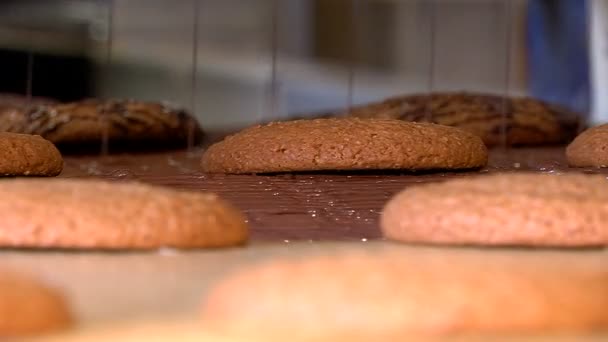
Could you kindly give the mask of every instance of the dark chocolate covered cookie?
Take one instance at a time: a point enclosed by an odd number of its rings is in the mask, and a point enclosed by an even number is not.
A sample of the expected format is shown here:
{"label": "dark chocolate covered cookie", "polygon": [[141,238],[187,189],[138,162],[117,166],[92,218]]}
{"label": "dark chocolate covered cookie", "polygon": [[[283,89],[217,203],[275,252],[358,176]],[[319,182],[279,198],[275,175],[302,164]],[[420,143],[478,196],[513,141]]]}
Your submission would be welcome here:
{"label": "dark chocolate covered cookie", "polygon": [[429,122],[461,128],[477,135],[489,146],[501,144],[504,133],[505,142],[510,145],[539,145],[566,142],[573,138],[578,128],[578,122],[576,114],[558,106],[530,98],[503,97],[495,95],[456,92],[454,93],[439,93],[420,95],[408,95],[389,98],[382,101],[352,108],[347,115],[364,118],[388,118],[419,122]]}
{"label": "dark chocolate covered cookie", "polygon": [[186,146],[189,137],[194,142],[198,142],[202,136],[202,132],[195,119],[184,110],[160,103],[146,102],[131,100],[84,100],[84,101],[62,104],[54,104],[7,108],[0,112],[0,131],[4,131],[39,135],[51,141],[63,150],[73,148],[98,147],[105,135],[110,146],[123,147],[169,147]]}

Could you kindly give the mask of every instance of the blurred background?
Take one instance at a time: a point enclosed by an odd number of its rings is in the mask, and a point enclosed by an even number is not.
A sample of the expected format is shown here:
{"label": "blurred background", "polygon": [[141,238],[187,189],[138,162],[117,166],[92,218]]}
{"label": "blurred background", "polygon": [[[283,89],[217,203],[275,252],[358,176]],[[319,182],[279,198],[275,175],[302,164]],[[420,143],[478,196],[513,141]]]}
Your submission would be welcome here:
{"label": "blurred background", "polygon": [[89,97],[133,98],[176,102],[194,110],[202,125],[209,129],[230,129],[259,121],[336,109],[404,93],[450,90],[478,91],[514,95],[529,95],[560,103],[584,114],[590,110],[586,1],[573,0],[181,0],[2,0],[0,4],[0,91],[53,97],[66,101]]}

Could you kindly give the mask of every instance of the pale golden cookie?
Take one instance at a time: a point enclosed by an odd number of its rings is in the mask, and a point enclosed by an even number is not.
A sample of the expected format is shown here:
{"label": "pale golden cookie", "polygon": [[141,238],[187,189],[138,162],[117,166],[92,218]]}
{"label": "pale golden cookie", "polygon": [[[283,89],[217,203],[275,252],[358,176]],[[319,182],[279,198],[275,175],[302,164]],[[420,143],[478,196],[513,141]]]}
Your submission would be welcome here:
{"label": "pale golden cookie", "polygon": [[63,160],[61,155],[57,148],[50,142],[39,136],[33,135],[0,132],[0,176],[56,176],[61,173],[63,166]]}
{"label": "pale golden cookie", "polygon": [[10,201],[0,201],[0,215],[3,219],[0,228],[0,246],[43,248],[148,249],[163,247],[190,248],[230,246],[243,244],[247,240],[248,230],[244,215],[214,194],[208,193],[180,191],[133,182],[110,182],[95,180],[58,179],[54,180],[10,180],[0,181],[0,198],[10,198]]}
{"label": "pale golden cookie", "polygon": [[44,285],[37,280],[5,269],[0,269],[0,338],[36,335],[50,333],[68,328],[72,322],[72,317],[64,297],[56,290]]}
{"label": "pale golden cookie", "polygon": [[[154,321],[121,323],[84,329],[80,331],[73,331],[55,335],[25,340],[24,342],[139,342],[252,342],[282,342],[286,341],[299,342],[372,342],[379,341],[375,337],[355,336],[346,338],[326,337],[313,338],[300,336],[290,333],[286,336],[249,334],[243,334],[239,336],[222,333],[216,333],[197,323],[193,322],[183,323],[167,322],[167,320],[158,319]],[[607,337],[600,335],[547,334],[543,336],[482,336],[408,336],[402,340],[410,342],[604,342]]]}
{"label": "pale golden cookie", "polygon": [[244,338],[232,338],[211,334],[204,329],[199,322],[190,321],[184,322],[167,319],[157,319],[153,321],[122,322],[90,327],[76,331],[65,332],[51,336],[27,340],[33,342],[146,342],[268,342],[264,340],[255,340],[250,337]]}
{"label": "pale golden cookie", "polygon": [[323,119],[280,122],[252,127],[235,134],[212,146],[204,154],[202,160],[203,171],[218,173],[258,173],[335,170],[410,170],[451,169],[467,169],[483,167],[487,162],[487,150],[481,139],[474,135],[456,128],[432,124],[403,122],[399,120],[381,119]]}
{"label": "pale golden cookie", "polygon": [[211,291],[203,304],[203,321],[209,327],[237,336],[300,337],[304,340],[349,341],[410,341],[412,336],[505,335],[535,335],[585,334],[608,330],[608,269],[605,261],[595,255],[580,255],[552,252],[514,252],[455,249],[396,249],[374,252],[354,248],[346,252],[269,261],[261,265],[246,267],[218,283]]}
{"label": "pale golden cookie", "polygon": [[608,244],[608,182],[603,176],[578,174],[555,175],[524,173],[510,173],[454,180],[438,183],[409,187],[390,200],[384,209],[381,218],[381,229],[387,237],[398,241],[445,244],[504,245],[559,246],[595,246]]}

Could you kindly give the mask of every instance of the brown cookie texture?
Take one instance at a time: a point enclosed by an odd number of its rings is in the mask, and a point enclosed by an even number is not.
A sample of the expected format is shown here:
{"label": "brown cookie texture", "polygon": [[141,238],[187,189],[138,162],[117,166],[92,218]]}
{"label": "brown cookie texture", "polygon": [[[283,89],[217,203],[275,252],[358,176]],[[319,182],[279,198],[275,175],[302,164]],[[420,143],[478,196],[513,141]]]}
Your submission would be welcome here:
{"label": "brown cookie texture", "polygon": [[196,120],[183,109],[175,108],[163,103],[147,102],[132,100],[105,100],[89,99],[83,101],[61,104],[39,105],[0,111],[0,131],[33,134],[40,135],[56,144],[63,150],[69,150],[84,147],[100,147],[102,139],[106,138],[111,147],[152,147],[172,147],[181,145],[185,147],[189,139],[194,143],[198,143],[202,137],[203,133]]}
{"label": "brown cookie texture", "polygon": [[60,152],[50,141],[46,140],[39,136],[23,134],[0,132],[0,176],[57,176],[63,171],[63,159]]}
{"label": "brown cookie texture", "polygon": [[386,204],[381,216],[381,228],[385,236],[391,239],[407,242],[442,244],[487,245],[556,246],[570,247],[581,246],[599,246],[608,244],[608,206],[608,183],[603,176],[596,175],[574,174],[553,175],[545,174],[512,173],[451,180],[446,182],[410,187],[395,196]]}
{"label": "brown cookie texture", "polygon": [[502,252],[456,249],[390,249],[374,253],[354,248],[340,253],[274,260],[244,268],[220,281],[213,287],[203,303],[202,319],[207,328],[243,336],[287,336],[309,337],[304,340],[351,341],[409,341],[412,336],[439,336],[532,334],[587,333],[608,330],[608,317],[604,311],[608,302],[608,269],[597,258],[581,260],[578,256],[546,253],[522,252],[515,254]]}
{"label": "brown cookie texture", "polygon": [[429,122],[461,128],[477,135],[489,146],[499,145],[504,142],[510,145],[537,145],[552,144],[570,141],[574,136],[578,127],[577,114],[559,106],[530,98],[503,97],[495,95],[460,92],[448,93],[419,94],[400,96],[386,99],[382,101],[352,108],[346,115],[357,117],[388,118],[419,122]]}
{"label": "brown cookie texture", "polygon": [[411,123],[398,120],[382,119],[335,118],[278,122],[252,127],[230,136],[208,148],[202,158],[202,169],[207,172],[218,173],[259,173],[336,170],[400,170],[465,169],[479,168],[486,165],[488,156],[486,147],[478,137],[467,132],[451,127],[425,123]]}
{"label": "brown cookie texture", "polygon": [[71,326],[73,319],[65,299],[59,291],[44,284],[35,278],[6,269],[0,269],[0,338],[5,338],[29,336],[42,335],[64,330]]}
{"label": "brown cookie texture", "polygon": [[0,216],[4,217],[0,230],[0,246],[38,248],[111,249],[151,249],[163,247],[187,248],[219,247],[241,245],[247,241],[248,229],[244,215],[214,194],[197,192],[185,192],[133,182],[109,182],[98,180],[57,179],[52,181],[36,179],[0,180],[0,197],[12,199],[0,202]]}
{"label": "brown cookie texture", "polygon": [[570,166],[579,167],[608,167],[608,124],[593,127],[583,132],[570,143],[566,150],[566,156]]}

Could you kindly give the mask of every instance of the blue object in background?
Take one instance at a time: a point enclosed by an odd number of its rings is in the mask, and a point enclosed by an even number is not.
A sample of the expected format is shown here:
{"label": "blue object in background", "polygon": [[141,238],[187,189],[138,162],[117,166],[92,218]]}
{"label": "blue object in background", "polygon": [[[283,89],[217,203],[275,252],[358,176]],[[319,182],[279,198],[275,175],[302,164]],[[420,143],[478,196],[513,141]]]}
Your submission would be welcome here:
{"label": "blue object in background", "polygon": [[528,65],[529,89],[532,96],[551,102],[563,105],[573,110],[587,114],[590,109],[590,84],[587,30],[587,0],[529,0],[528,5],[527,30]]}

